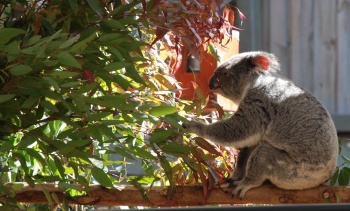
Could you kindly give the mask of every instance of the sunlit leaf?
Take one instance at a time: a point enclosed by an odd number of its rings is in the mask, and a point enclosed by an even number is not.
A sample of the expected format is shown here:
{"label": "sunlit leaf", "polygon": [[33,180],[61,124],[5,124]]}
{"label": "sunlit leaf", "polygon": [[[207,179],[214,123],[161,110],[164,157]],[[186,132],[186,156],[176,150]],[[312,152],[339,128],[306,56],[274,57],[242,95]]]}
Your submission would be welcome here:
{"label": "sunlit leaf", "polygon": [[208,46],[208,50],[209,54],[213,56],[214,57],[216,61],[220,62],[220,60],[221,60],[219,55],[218,54],[216,49],[213,43],[210,42]]}
{"label": "sunlit leaf", "polygon": [[109,177],[103,170],[97,167],[93,167],[91,170],[92,175],[97,182],[98,182],[105,187],[112,188],[113,186],[113,185],[110,178]]}
{"label": "sunlit leaf", "polygon": [[170,129],[166,130],[162,129],[157,129],[155,130],[154,130],[149,140],[150,142],[155,143],[159,143],[164,141],[168,139],[174,132],[174,130]]}
{"label": "sunlit leaf", "polygon": [[149,111],[150,114],[154,116],[162,116],[170,114],[177,112],[178,109],[176,107],[170,106],[158,106],[156,107],[152,107]]}
{"label": "sunlit leaf", "polygon": [[220,150],[217,146],[200,137],[195,137],[193,140],[195,141],[197,145],[211,153],[219,156],[223,156],[223,155]]}
{"label": "sunlit leaf", "polygon": [[193,148],[188,146],[182,145],[175,143],[169,143],[161,147],[162,151],[166,152],[167,153],[181,155],[189,155],[189,154]]}

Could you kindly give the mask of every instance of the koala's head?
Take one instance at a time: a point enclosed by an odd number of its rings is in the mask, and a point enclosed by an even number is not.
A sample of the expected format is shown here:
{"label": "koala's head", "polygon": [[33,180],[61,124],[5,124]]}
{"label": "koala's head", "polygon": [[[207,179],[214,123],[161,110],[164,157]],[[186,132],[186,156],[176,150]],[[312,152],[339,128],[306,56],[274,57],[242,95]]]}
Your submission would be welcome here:
{"label": "koala's head", "polygon": [[277,58],[272,54],[265,52],[251,52],[243,53],[235,55],[218,67],[211,78],[209,82],[209,88],[215,92],[238,103],[243,99],[246,93],[253,82],[261,75],[267,74],[279,70],[279,64]]}

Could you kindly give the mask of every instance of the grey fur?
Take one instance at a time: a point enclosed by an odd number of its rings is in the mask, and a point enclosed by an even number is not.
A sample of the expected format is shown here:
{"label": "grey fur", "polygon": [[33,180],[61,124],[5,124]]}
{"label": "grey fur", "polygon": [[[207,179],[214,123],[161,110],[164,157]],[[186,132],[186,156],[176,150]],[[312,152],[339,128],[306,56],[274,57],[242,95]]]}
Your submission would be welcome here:
{"label": "grey fur", "polygon": [[[196,121],[192,121],[183,124],[185,130],[224,146],[230,146],[240,149],[239,157],[235,172],[231,177],[236,187],[231,194],[235,195],[240,191],[240,198],[243,198],[246,191],[252,188],[260,186],[265,180],[269,180],[278,187],[285,189],[304,189],[318,186],[330,179],[336,167],[338,151],[338,142],[336,130],[330,115],[318,100],[311,94],[278,74],[279,66],[278,60],[274,55],[264,52],[249,52],[236,55],[217,68],[209,83],[209,87],[219,94],[230,99],[239,104],[238,110],[229,118],[210,124],[206,124]],[[254,59],[263,56],[269,60],[268,70],[263,69]]]}

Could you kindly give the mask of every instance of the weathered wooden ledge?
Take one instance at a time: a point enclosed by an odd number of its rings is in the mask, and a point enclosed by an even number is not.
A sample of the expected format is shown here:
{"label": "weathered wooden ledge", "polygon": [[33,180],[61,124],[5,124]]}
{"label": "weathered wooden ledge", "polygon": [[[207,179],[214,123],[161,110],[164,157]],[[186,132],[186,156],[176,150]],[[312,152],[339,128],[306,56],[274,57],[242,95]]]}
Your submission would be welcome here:
{"label": "weathered wooden ledge", "polygon": [[[56,193],[60,202],[64,196],[68,202],[72,204],[119,206],[117,205],[139,206],[169,207],[176,206],[194,206],[220,204],[245,204],[249,203],[258,204],[300,204],[323,203],[329,202],[332,203],[350,203],[350,187],[344,186],[322,186],[315,188],[303,190],[283,190],[271,185],[267,184],[260,187],[252,189],[246,193],[245,198],[242,200],[237,197],[231,197],[232,188],[212,188],[206,202],[203,197],[203,191],[201,186],[177,186],[176,193],[169,201],[166,197],[167,187],[153,187],[150,189],[146,186],[147,195],[151,202],[151,204],[143,198],[140,191],[132,186],[117,186],[116,189],[107,189],[99,185],[94,185],[90,186],[90,191],[88,195],[78,197],[74,198],[70,198],[62,192],[64,191],[55,184],[37,184],[33,189],[25,183],[9,183],[5,185],[10,188],[20,184],[25,184],[22,188],[14,191],[17,201],[25,203],[49,203],[42,190],[45,189],[50,193]],[[0,201],[4,201],[4,197],[0,197]]]}

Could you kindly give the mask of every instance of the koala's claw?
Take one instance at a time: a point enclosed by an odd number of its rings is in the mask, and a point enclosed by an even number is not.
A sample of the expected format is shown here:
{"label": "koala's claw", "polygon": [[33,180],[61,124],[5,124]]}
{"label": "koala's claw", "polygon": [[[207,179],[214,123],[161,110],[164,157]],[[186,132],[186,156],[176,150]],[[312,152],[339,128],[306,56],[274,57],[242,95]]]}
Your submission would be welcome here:
{"label": "koala's claw", "polygon": [[231,196],[234,197],[239,193],[237,192],[240,192],[239,197],[241,200],[245,197],[244,196],[245,192],[241,189],[243,189],[243,187],[238,186],[232,191]]}

